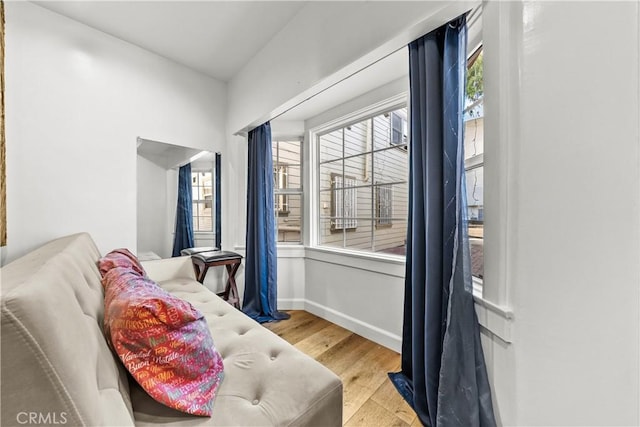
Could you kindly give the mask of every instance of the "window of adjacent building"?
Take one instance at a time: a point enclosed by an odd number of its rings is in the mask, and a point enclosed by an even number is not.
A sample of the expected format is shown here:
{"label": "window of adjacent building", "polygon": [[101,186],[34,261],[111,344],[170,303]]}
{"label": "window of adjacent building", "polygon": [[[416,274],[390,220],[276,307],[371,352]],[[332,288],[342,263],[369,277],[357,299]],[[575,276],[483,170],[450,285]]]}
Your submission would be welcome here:
{"label": "window of adjacent building", "polygon": [[332,216],[336,219],[332,224],[332,230],[353,229],[357,229],[357,205],[356,178],[333,173],[331,177],[332,193],[331,206]]}
{"label": "window of adjacent building", "polygon": [[194,232],[213,232],[213,175],[212,171],[192,171],[192,184],[193,224]]}
{"label": "window of adjacent building", "polygon": [[470,56],[467,66],[466,100],[464,114],[464,141],[466,184],[468,211],[468,229],[471,255],[472,275],[480,279],[484,277],[483,245],[484,241],[484,202],[483,198],[484,154],[483,74],[483,65],[482,46]]}
{"label": "window of adjacent building", "polygon": [[384,227],[392,225],[393,209],[393,186],[379,183],[376,187],[376,201],[377,227]]}
{"label": "window of adjacent building", "polygon": [[406,240],[408,209],[408,188],[407,111],[406,107],[397,108],[363,117],[354,123],[317,134],[318,164],[318,218],[317,241],[320,246],[340,248],[369,252],[404,255],[406,251]]}
{"label": "window of adjacent building", "polygon": [[391,144],[398,145],[404,145],[406,148],[407,138],[407,125],[406,114],[401,114],[397,112],[392,112],[388,115],[390,116],[391,132]]}
{"label": "window of adjacent building", "polygon": [[274,187],[274,205],[277,227],[277,243],[302,243],[302,200],[303,202],[301,165],[302,153],[302,142],[298,140],[291,140],[281,141],[275,140],[272,147]]}

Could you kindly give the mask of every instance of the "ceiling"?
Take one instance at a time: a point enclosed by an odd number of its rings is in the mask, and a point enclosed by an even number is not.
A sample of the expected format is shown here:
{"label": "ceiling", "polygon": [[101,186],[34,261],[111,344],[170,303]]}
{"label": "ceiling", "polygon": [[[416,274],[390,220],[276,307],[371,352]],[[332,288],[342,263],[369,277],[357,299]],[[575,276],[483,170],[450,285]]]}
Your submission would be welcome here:
{"label": "ceiling", "polygon": [[197,161],[204,162],[213,163],[215,156],[212,152],[189,148],[184,146],[179,146],[158,141],[148,140],[149,139],[137,138],[137,154],[165,169],[174,169],[189,163]]}
{"label": "ceiling", "polygon": [[33,1],[38,5],[182,64],[224,82],[228,81],[288,23],[304,5],[304,1]]}
{"label": "ceiling", "polygon": [[308,119],[368,92],[402,77],[408,77],[408,49],[400,49],[394,53],[368,66],[357,73],[308,99],[282,114],[279,118],[283,120],[299,121]]}
{"label": "ceiling", "polygon": [[[305,6],[305,1],[67,1],[46,1],[33,1],[38,5],[201,72],[220,81],[228,82],[257,53]],[[305,120],[371,90],[408,74],[408,60],[405,48],[363,69],[355,78],[346,79],[281,115],[279,120]]]}

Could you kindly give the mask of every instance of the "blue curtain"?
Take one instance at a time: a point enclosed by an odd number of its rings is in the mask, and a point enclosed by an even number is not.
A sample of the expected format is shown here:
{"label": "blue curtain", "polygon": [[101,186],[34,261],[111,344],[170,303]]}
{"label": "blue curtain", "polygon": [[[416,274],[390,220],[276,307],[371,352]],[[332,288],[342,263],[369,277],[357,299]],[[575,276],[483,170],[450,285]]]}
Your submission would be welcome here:
{"label": "blue curtain", "polygon": [[193,217],[192,212],[192,198],[191,165],[187,164],[179,168],[178,189],[178,194],[176,214],[176,221],[172,256],[175,257],[179,256],[182,249],[194,247]]}
{"label": "blue curtain", "polygon": [[466,14],[409,44],[410,73],[410,135],[409,224],[408,228],[401,372],[390,374],[390,378],[400,393],[415,410],[421,422],[427,426],[495,426],[495,421],[473,299],[468,236],[463,144],[463,110],[466,63]]}
{"label": "blue curtain", "polygon": [[276,230],[274,203],[273,178],[272,144],[270,123],[268,122],[249,132],[248,143],[248,169],[245,280],[245,285],[243,303],[243,312],[260,323],[286,319],[290,317],[287,313],[277,312],[277,269]]}

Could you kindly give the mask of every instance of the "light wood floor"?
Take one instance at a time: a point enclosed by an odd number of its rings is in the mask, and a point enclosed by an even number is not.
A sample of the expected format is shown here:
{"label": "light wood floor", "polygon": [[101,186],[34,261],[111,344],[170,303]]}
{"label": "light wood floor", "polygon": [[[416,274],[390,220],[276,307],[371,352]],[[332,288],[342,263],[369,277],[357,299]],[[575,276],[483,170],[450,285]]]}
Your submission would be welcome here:
{"label": "light wood floor", "polygon": [[400,370],[400,355],[397,353],[305,311],[286,311],[291,315],[291,319],[264,325],[300,350],[314,358],[338,375],[343,380],[344,390],[343,424],[348,427],[355,426],[422,426],[414,412],[397,392],[387,376],[387,372],[396,372]]}

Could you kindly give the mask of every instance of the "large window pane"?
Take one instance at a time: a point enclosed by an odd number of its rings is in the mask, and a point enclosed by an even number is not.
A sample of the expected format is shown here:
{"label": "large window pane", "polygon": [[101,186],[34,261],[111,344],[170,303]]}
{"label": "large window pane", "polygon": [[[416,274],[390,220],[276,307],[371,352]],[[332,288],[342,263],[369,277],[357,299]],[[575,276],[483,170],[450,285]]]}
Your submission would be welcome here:
{"label": "large window pane", "polygon": [[484,167],[484,131],[483,90],[483,59],[482,46],[470,56],[468,61],[467,78],[465,88],[466,94],[464,116],[464,146],[466,177],[466,193],[468,209],[467,214],[469,221],[468,230],[471,254],[472,274],[478,278],[483,278],[483,262],[484,210],[483,195],[484,187],[483,183]]}
{"label": "large window pane", "polygon": [[301,159],[300,154],[300,141],[277,141],[277,151],[278,161],[282,163],[291,164],[300,164]]}
{"label": "large window pane", "polygon": [[370,186],[356,188],[355,190],[358,206],[357,213],[357,217],[362,218],[370,219],[374,217],[374,211],[372,187]]}
{"label": "large window pane", "polygon": [[391,112],[390,112],[376,116],[371,119],[373,122],[373,149],[376,150],[384,149],[389,147],[391,143]]}
{"label": "large window pane", "polygon": [[340,160],[334,161],[327,163],[321,164],[319,170],[320,168],[319,185],[321,190],[331,189],[333,185],[333,177],[336,175],[342,175],[343,169],[343,162],[340,158]]}
{"label": "large window pane", "polygon": [[368,121],[364,121],[346,127],[344,130],[344,153],[345,157],[359,154],[372,150],[369,144],[370,140],[370,129]]}
{"label": "large window pane", "polygon": [[394,188],[394,218],[408,218],[408,202],[409,198],[408,191],[408,183],[404,183],[400,184],[395,184],[393,188]]}
{"label": "large window pane", "polygon": [[212,215],[208,215],[204,216],[200,216],[198,220],[199,226],[199,231],[213,231],[212,219]]}
{"label": "large window pane", "polygon": [[342,128],[319,137],[319,157],[320,163],[341,158],[343,157],[343,139],[342,137],[343,133]]}
{"label": "large window pane", "polygon": [[287,188],[294,189],[300,189],[302,186],[301,168],[300,164],[288,164],[286,167],[286,172]]}
{"label": "large window pane", "polygon": [[467,198],[469,227],[468,230],[470,243],[472,267],[472,275],[483,279],[483,226],[484,222],[483,197],[483,177],[484,167],[480,166],[466,171]]}
{"label": "large window pane", "polygon": [[373,170],[374,180],[377,182],[387,183],[402,182],[407,181],[408,177],[408,170],[407,166],[408,160],[408,153],[404,149],[394,147],[394,148],[376,152],[374,154]]}
{"label": "large window pane", "polygon": [[[483,121],[483,117],[475,117],[465,121],[465,131],[464,142],[465,160],[470,159],[476,156],[484,153],[484,147],[483,134],[484,128]],[[480,102],[479,106],[482,106]]]}
{"label": "large window pane", "polygon": [[329,188],[330,189],[321,190],[319,194],[319,219],[329,219],[332,215],[332,203],[333,191]]}
{"label": "large window pane", "polygon": [[213,232],[213,173],[210,171],[192,171],[193,226],[195,232]]}
{"label": "large window pane", "polygon": [[[277,216],[278,242],[286,242],[290,243],[294,242],[298,243],[301,242],[302,222],[302,196],[299,194],[290,194],[286,196],[286,207],[288,214],[285,216]],[[276,199],[280,196],[276,195]]]}
{"label": "large window pane", "polygon": [[350,177],[355,181],[354,186],[370,185],[371,173],[371,168],[372,164],[371,159],[371,154],[367,153],[344,159],[344,172],[345,176]]}
{"label": "large window pane", "polygon": [[192,188],[192,196],[193,200],[201,200],[203,199],[202,188],[203,187],[197,186],[196,186]]}
{"label": "large window pane", "polygon": [[212,209],[206,206],[205,202],[194,202],[192,206],[193,210],[193,221],[194,231],[213,231]]}
{"label": "large window pane", "polygon": [[301,164],[302,142],[298,140],[283,141],[275,140],[272,148],[273,162],[274,196],[274,204],[277,230],[277,242],[302,243],[302,177]]}
{"label": "large window pane", "polygon": [[212,173],[210,172],[199,172],[200,180],[200,181],[199,185],[210,188],[212,187]]}
{"label": "large window pane", "polygon": [[374,243],[376,252],[380,252],[398,255],[406,255],[406,243],[407,221],[406,217],[403,219],[394,218],[393,223],[388,227],[378,227],[376,230]]}
{"label": "large window pane", "polygon": [[358,228],[348,232],[346,232],[346,241],[345,248],[365,251],[370,252],[373,250],[372,241],[372,220],[366,220],[360,219],[358,223],[359,224]]}
{"label": "large window pane", "polygon": [[318,241],[320,245],[355,250],[380,252],[401,255],[405,252],[406,241],[408,153],[406,149],[406,107],[401,109],[375,115],[318,137],[320,159],[319,166],[319,220]]}
{"label": "large window pane", "polygon": [[356,229],[358,225],[358,219],[357,221],[358,211],[357,188],[353,187],[355,180],[348,178],[344,178],[341,176],[334,176],[334,186],[332,190],[331,209],[332,225],[332,230],[351,229]]}
{"label": "large window pane", "polygon": [[332,247],[343,248],[343,243],[344,236],[345,230],[335,230],[333,226],[334,219],[328,218],[320,218],[319,225],[319,234],[318,239],[320,244],[324,246],[328,246]]}
{"label": "large window pane", "polygon": [[475,223],[482,223],[484,218],[483,205],[483,178],[484,166],[466,170],[466,184],[468,211],[468,218],[472,224]]}

